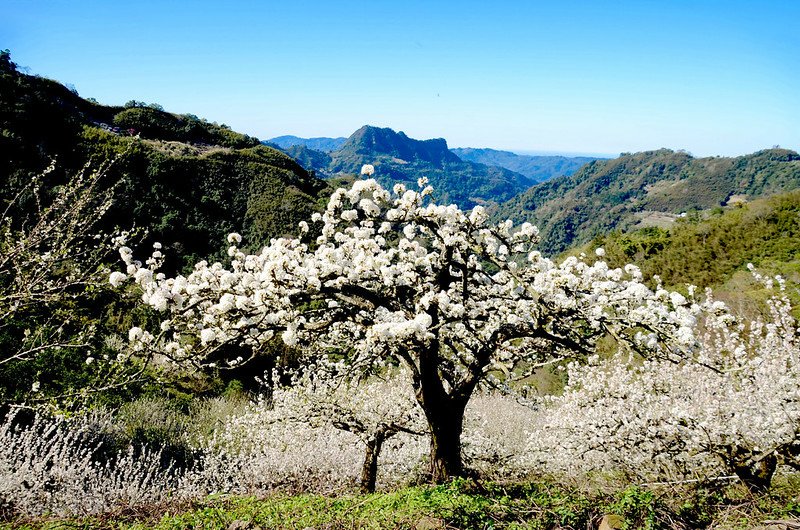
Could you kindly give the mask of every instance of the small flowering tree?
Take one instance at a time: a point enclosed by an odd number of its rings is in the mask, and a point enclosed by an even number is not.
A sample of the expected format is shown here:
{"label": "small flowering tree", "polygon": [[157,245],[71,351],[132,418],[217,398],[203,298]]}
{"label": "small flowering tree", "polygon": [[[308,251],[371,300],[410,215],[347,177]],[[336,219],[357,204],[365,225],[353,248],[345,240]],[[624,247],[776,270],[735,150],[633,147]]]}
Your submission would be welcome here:
{"label": "small flowering tree", "polygon": [[351,188],[334,191],[324,213],[313,216],[321,234],[313,239],[308,223],[300,223],[302,237],[277,239],[257,254],[244,254],[239,248],[240,236],[229,236],[231,265],[198,263],[190,275],[167,278],[157,272],[162,257],[158,251],[145,265],[134,260],[130,248],[120,249],[128,270],[111,276],[116,285],[132,277],[142,289],[142,301],[163,313],[160,334],[154,335],[137,327],[130,332],[136,350],[157,349],[166,360],[198,366],[218,364],[222,351],[236,351],[226,365],[242,363],[263,349],[275,335],[308,353],[335,354],[346,358],[349,377],[359,377],[390,364],[404,364],[430,432],[430,472],[434,482],[462,474],[461,438],[465,407],[479,385],[504,382],[551,358],[582,356],[592,352],[596,339],[609,334],[625,345],[647,355],[675,355],[694,344],[693,325],[700,307],[677,294],[645,287],[637,268],[611,269],[601,260],[592,265],[572,256],[559,265],[537,253],[538,229],[527,223],[515,229],[510,220],[493,226],[481,206],[469,212],[428,201],[432,190],[422,178],[418,192],[397,184],[392,193],[370,179],[355,182]]}
{"label": "small flowering tree", "polygon": [[277,389],[273,394],[273,400],[283,408],[285,419],[308,424],[313,427],[328,425],[355,434],[364,445],[365,454],[361,472],[361,489],[365,492],[375,492],[379,458],[384,444],[399,434],[418,436],[426,435],[426,426],[410,383],[411,379],[404,369],[389,369],[379,376],[361,380],[342,377],[341,372],[347,368],[344,364],[322,361],[305,368],[294,377],[289,387]]}
{"label": "small flowering tree", "polygon": [[612,468],[634,470],[644,478],[712,476],[724,473],[736,475],[751,491],[767,490],[778,463],[800,469],[800,334],[788,300],[780,293],[768,300],[768,319],[742,324],[733,319],[709,293],[705,303],[709,308],[703,321],[699,347],[690,358],[680,362],[652,359],[641,362],[622,355],[603,361],[596,359],[586,365],[572,364],[569,369],[569,383],[563,395],[551,399],[543,420],[531,439],[531,451],[546,468],[567,470]]}
{"label": "small flowering tree", "polygon": [[[0,351],[0,365],[13,362],[29,361],[48,349],[87,349],[91,329],[70,334],[64,328],[69,318],[58,312],[59,308],[72,304],[91,290],[106,287],[105,276],[101,266],[114,253],[111,238],[99,233],[97,225],[112,203],[113,187],[101,185],[107,167],[91,171],[88,167],[61,186],[54,188],[51,199],[43,200],[41,188],[49,172],[53,170],[53,165],[34,179],[7,203],[4,211],[0,212],[0,335],[14,336],[17,347]],[[20,203],[27,194],[36,208],[28,213]],[[26,329],[21,334],[15,331],[22,325]]]}

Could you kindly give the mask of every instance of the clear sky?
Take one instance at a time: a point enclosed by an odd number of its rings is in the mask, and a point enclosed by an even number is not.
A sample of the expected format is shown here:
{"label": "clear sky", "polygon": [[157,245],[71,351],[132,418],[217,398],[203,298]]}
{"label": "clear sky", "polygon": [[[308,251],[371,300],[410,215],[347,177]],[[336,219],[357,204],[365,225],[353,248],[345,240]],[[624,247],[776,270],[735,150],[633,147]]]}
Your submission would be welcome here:
{"label": "clear sky", "polygon": [[415,138],[445,137],[450,145],[536,151],[615,153],[667,147],[704,155],[741,154],[776,145],[800,150],[800,0],[652,1],[439,1],[433,0],[309,1],[81,1],[0,0],[0,49],[9,48],[13,60],[33,73],[74,85],[81,95],[108,104],[121,104],[130,99],[159,103],[171,112],[192,113],[264,139],[285,134],[301,136],[347,136],[363,124],[395,128]]}

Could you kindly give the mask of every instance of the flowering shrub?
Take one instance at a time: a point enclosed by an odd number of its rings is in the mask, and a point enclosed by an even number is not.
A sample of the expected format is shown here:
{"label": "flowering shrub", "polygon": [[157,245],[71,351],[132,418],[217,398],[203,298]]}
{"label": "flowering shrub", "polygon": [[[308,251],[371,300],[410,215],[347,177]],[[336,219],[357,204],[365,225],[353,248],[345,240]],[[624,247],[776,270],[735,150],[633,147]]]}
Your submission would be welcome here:
{"label": "flowering shrub", "polygon": [[421,178],[419,192],[397,185],[392,194],[370,179],[358,181],[349,189],[336,190],[325,211],[311,220],[321,224],[320,236],[311,242],[309,224],[300,223],[301,238],[276,240],[257,254],[248,255],[239,250],[240,235],[230,234],[230,267],[200,261],[190,275],[167,278],[158,271],[163,258],[158,248],[144,264],[133,259],[132,249],[119,249],[128,269],[110,278],[117,285],[131,277],[142,289],[142,301],[163,314],[159,333],[135,327],[129,333],[133,349],[143,352],[157,351],[163,361],[197,366],[218,365],[225,351],[249,352],[224,359],[223,367],[244,363],[278,333],[285,343],[312,353],[346,355],[350,375],[380,371],[388,362],[404,364],[431,436],[430,474],[437,481],[462,473],[461,438],[465,408],[478,385],[500,383],[498,373],[508,380],[543,359],[587,355],[598,338],[610,334],[623,345],[648,356],[680,356],[695,345],[693,326],[702,307],[676,293],[648,289],[635,266],[612,270],[601,260],[592,265],[574,257],[557,264],[535,251],[539,231],[527,223],[515,229],[510,221],[491,226],[482,207],[466,213],[456,207],[428,203],[431,190]]}
{"label": "flowering shrub", "polygon": [[193,487],[187,488],[181,478],[182,472],[169,466],[164,467],[157,451],[132,447],[109,454],[104,446],[112,439],[105,434],[114,428],[109,416],[88,416],[71,420],[38,415],[28,422],[16,415],[10,415],[0,426],[0,511],[37,515],[48,513],[60,515],[89,514],[107,510],[118,505],[133,505],[166,500],[176,493],[197,497],[199,490]]}
{"label": "flowering shrub", "polygon": [[482,392],[473,397],[466,409],[463,442],[464,460],[471,470],[478,473],[482,478],[497,480],[522,479],[532,474],[536,469],[527,457],[526,448],[531,430],[537,430],[540,413],[517,401],[513,396],[500,394],[496,392]]}
{"label": "flowering shrub", "polygon": [[0,401],[32,403],[58,399],[59,405],[67,407],[86,399],[93,392],[133,378],[134,369],[121,363],[101,362],[112,354],[103,342],[100,307],[114,300],[106,280],[108,273],[106,264],[114,254],[115,244],[130,233],[101,233],[100,224],[112,202],[116,186],[104,182],[113,161],[95,168],[87,166],[58,187],[50,182],[54,166],[35,176],[0,208]]}
{"label": "flowering shrub", "polygon": [[[380,397],[375,391],[388,388],[382,384],[372,384],[355,393],[359,401],[370,395],[379,399],[362,407],[352,402],[334,405],[348,409],[346,413],[340,410],[338,415],[325,417],[322,411],[335,404],[327,393],[324,398],[298,389],[275,392],[273,407],[260,403],[253,404],[245,413],[231,418],[199,445],[206,456],[202,472],[207,482],[218,480],[213,489],[246,493],[279,489],[328,492],[351,488],[360,482],[363,488],[364,451],[374,434],[366,428],[372,416],[376,422],[372,427],[377,429],[390,419],[372,415],[376,409],[392,405],[392,391]],[[426,447],[425,439],[404,431],[385,439],[382,449],[375,453],[378,472],[372,479],[372,488],[406,482],[415,475]]]}
{"label": "flowering shrub", "polygon": [[348,369],[347,364],[321,361],[311,366],[304,367],[300,375],[294,378],[289,387],[273,391],[275,406],[286,420],[307,423],[313,427],[332,427],[354,434],[365,447],[365,455],[361,475],[361,487],[363,491],[374,491],[380,456],[383,446],[397,435],[421,436],[427,434],[424,417],[415,398],[407,369],[387,369],[381,374],[362,381],[342,376],[342,372]]}
{"label": "flowering shrub", "polygon": [[[105,175],[105,166],[91,173],[87,167],[56,191],[48,203],[41,196],[40,188],[48,173],[54,170],[53,165],[36,177],[0,212],[0,330],[11,323],[16,316],[45,306],[56,307],[88,286],[103,286],[102,273],[99,269],[102,260],[110,255],[112,248],[109,238],[95,232],[97,224],[111,204],[113,190],[99,191],[99,183]],[[0,363],[27,359],[54,343],[62,347],[71,347],[66,338],[60,340],[56,336],[36,337],[28,333],[20,350],[0,353]],[[15,209],[24,194],[32,195],[38,208],[29,219],[21,219]]]}

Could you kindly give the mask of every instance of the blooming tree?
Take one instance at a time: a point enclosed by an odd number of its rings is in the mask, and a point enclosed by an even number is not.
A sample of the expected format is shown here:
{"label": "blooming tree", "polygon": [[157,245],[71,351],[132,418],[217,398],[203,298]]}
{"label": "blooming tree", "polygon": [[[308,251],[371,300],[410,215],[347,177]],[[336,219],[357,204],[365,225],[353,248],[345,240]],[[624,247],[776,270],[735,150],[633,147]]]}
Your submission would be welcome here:
{"label": "blooming tree", "polygon": [[311,366],[307,366],[295,376],[288,387],[275,390],[272,395],[277,407],[282,410],[282,420],[306,423],[313,427],[330,426],[355,434],[364,445],[365,454],[361,472],[361,489],[365,492],[375,492],[379,458],[384,444],[398,434],[417,436],[426,435],[426,425],[414,395],[406,369],[390,369],[381,374],[364,380],[353,379],[341,376],[341,372],[348,369],[343,363],[321,360]]}
{"label": "blooming tree", "polygon": [[558,264],[537,253],[538,229],[527,223],[515,228],[510,221],[492,225],[481,206],[465,213],[454,205],[437,205],[428,200],[432,190],[421,178],[419,192],[397,184],[391,193],[370,178],[334,192],[323,214],[314,214],[315,232],[303,221],[300,238],[277,238],[255,255],[239,250],[240,236],[229,235],[231,266],[199,262],[190,275],[168,278],[157,271],[163,258],[158,250],[142,265],[127,246],[120,250],[128,270],[113,273],[110,279],[117,286],[132,277],[142,290],[142,301],[163,314],[159,333],[134,328],[129,332],[135,350],[159,350],[163,360],[198,366],[218,364],[226,351],[236,352],[222,366],[236,365],[261,352],[277,333],[285,343],[310,353],[332,354],[346,358],[347,374],[355,377],[398,363],[405,366],[431,435],[431,478],[437,482],[462,473],[461,438],[466,404],[481,383],[502,383],[551,358],[591,354],[596,339],[609,334],[627,347],[649,355],[676,355],[696,342],[692,331],[700,306],[675,293],[647,288],[635,266],[611,270],[602,260],[592,264],[574,256]]}
{"label": "blooming tree", "polygon": [[[111,238],[98,232],[97,225],[111,204],[114,187],[101,188],[100,182],[106,173],[106,166],[91,172],[88,167],[56,189],[50,201],[43,201],[40,189],[49,172],[53,170],[53,166],[32,179],[29,184],[10,200],[0,217],[0,334],[22,322],[32,322],[18,339],[18,348],[0,352],[0,365],[11,362],[29,360],[45,350],[53,348],[76,349],[87,348],[88,330],[69,336],[64,329],[64,318],[55,309],[74,300],[90,289],[105,286],[105,275],[100,266],[113,252]],[[22,218],[21,198],[26,194],[33,196],[36,207],[26,219]]]}
{"label": "blooming tree", "polygon": [[568,386],[563,395],[551,399],[539,428],[532,436],[531,452],[548,468],[558,467],[564,470],[615,468],[635,471],[643,478],[680,478],[734,474],[752,491],[767,489],[777,465],[781,463],[800,469],[800,334],[788,300],[780,293],[768,301],[768,318],[744,324],[736,321],[708,294],[705,304],[710,308],[702,322],[701,345],[690,359],[674,362],[661,359],[637,360],[623,354],[605,361],[594,359],[589,365],[570,365]]}

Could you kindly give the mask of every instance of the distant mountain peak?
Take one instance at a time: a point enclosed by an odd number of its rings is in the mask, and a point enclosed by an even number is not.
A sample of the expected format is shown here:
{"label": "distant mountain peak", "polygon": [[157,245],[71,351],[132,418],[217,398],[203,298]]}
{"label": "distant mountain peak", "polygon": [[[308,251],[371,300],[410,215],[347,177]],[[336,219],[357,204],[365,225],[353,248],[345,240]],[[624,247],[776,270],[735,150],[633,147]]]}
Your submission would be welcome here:
{"label": "distant mountain peak", "polygon": [[585,164],[598,159],[594,157],[577,156],[571,157],[559,155],[522,155],[508,151],[497,150],[488,148],[454,148],[450,150],[463,160],[483,164],[502,167],[521,174],[536,182],[542,182],[559,176],[572,174]]}
{"label": "distant mountain peak", "polygon": [[433,164],[439,167],[446,163],[460,163],[461,161],[456,155],[449,151],[446,140],[442,138],[423,140],[410,139],[403,131],[398,132],[388,128],[365,125],[353,133],[339,150],[343,153],[351,153],[355,155],[382,155],[394,158],[404,162],[410,162],[419,161]]}

